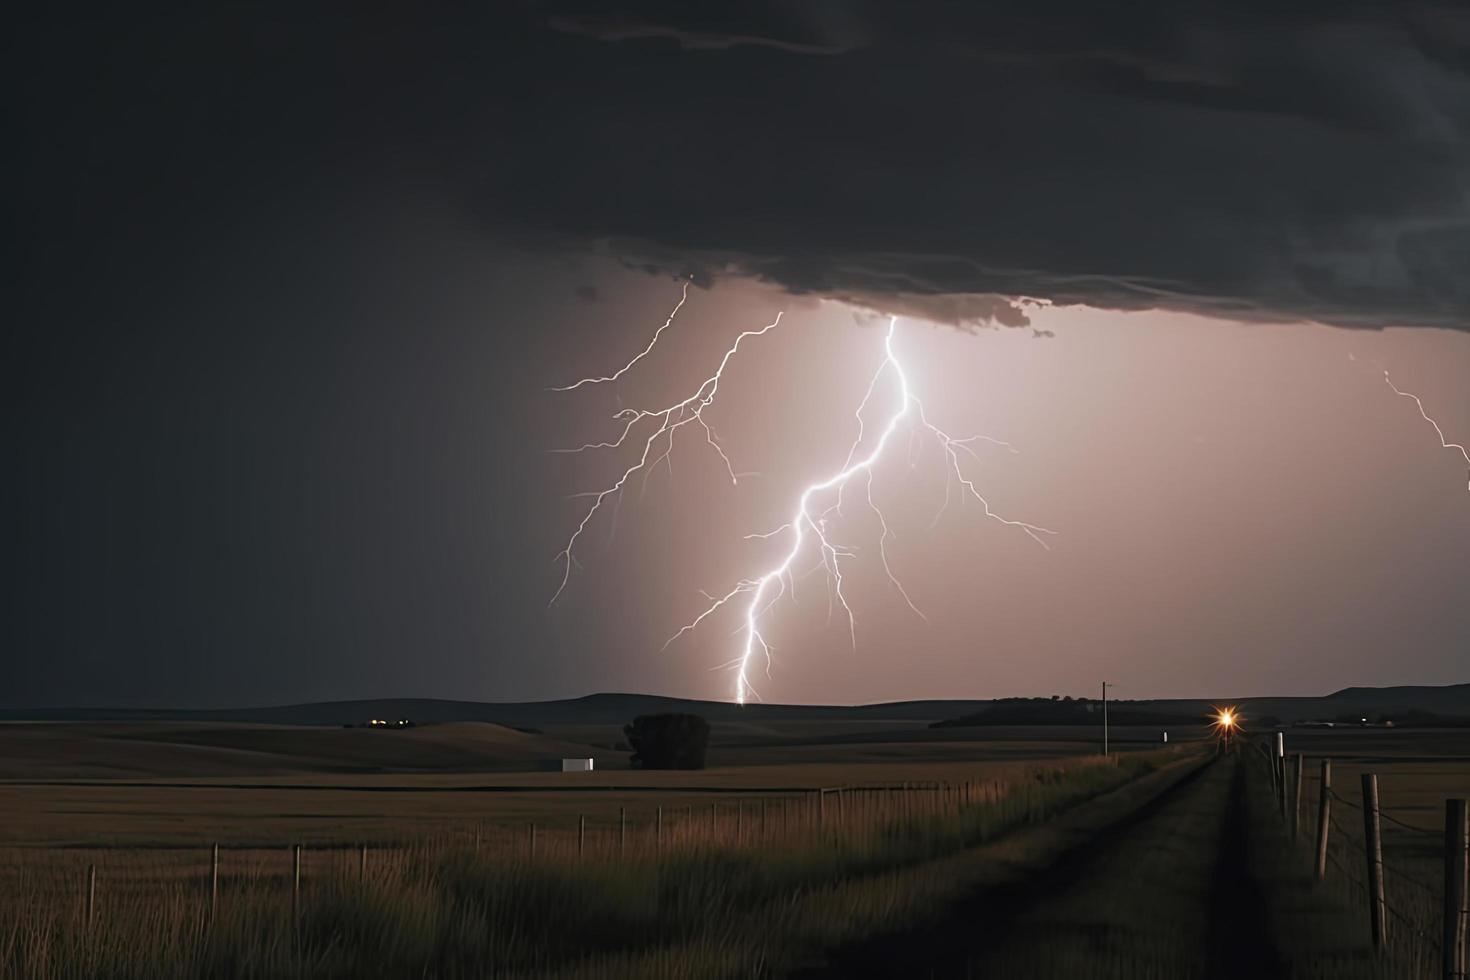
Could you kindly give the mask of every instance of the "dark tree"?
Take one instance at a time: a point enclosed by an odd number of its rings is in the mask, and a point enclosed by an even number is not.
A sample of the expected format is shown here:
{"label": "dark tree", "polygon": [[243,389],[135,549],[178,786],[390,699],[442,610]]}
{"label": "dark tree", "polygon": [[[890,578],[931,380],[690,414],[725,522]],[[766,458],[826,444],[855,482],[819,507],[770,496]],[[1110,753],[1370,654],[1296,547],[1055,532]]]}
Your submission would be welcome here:
{"label": "dark tree", "polygon": [[668,713],[655,715],[641,715],[624,727],[624,732],[632,751],[631,763],[635,768],[652,769],[703,769],[705,764],[710,725],[698,715],[679,713]]}

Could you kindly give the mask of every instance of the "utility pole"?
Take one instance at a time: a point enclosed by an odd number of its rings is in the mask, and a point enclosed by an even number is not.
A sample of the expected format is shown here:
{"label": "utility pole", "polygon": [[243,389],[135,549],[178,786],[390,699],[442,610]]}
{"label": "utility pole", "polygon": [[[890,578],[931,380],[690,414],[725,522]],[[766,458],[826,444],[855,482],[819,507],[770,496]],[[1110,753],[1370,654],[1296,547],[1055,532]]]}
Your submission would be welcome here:
{"label": "utility pole", "polygon": [[1103,755],[1108,757],[1109,751],[1108,713],[1107,702],[1107,690],[1109,686],[1109,682],[1103,681],[1102,687],[1103,729]]}

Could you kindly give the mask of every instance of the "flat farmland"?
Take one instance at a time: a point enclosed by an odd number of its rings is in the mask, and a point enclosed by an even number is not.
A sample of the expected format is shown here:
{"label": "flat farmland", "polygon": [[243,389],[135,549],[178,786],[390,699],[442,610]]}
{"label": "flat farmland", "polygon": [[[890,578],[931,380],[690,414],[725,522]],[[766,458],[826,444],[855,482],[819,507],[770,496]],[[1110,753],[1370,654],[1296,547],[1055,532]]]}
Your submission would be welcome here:
{"label": "flat farmland", "polygon": [[[1470,794],[1470,730],[1287,729],[1287,752],[1306,756],[1298,839],[1277,808],[1265,759],[1274,731],[1243,736],[1235,752],[1220,753],[1205,728],[1174,730],[1164,752],[1156,729],[1113,728],[1111,760],[1100,758],[1100,729],[1089,727],[930,728],[924,719],[790,719],[715,723],[707,770],[669,773],[628,769],[618,727],[603,723],[510,727],[461,722],[392,731],[212,722],[20,723],[0,726],[0,891],[18,928],[0,941],[0,976],[495,975],[538,977],[804,975],[808,976],[1009,975],[1026,963],[1074,976],[1430,977],[1434,971],[1443,799]],[[1359,774],[1378,773],[1392,921],[1389,950],[1375,955],[1365,929]],[[1333,760],[1330,868],[1325,888],[1311,874],[1319,760]],[[563,755],[596,758],[593,773],[550,771]],[[213,844],[220,845],[217,880],[210,873]]]}
{"label": "flat farmland", "polygon": [[[302,849],[299,879],[291,849],[231,846],[222,850],[216,889],[204,846],[16,846],[0,849],[0,920],[16,924],[0,936],[0,974],[29,977],[477,975],[516,976],[740,976],[792,972],[831,945],[851,943],[866,931],[927,917],[970,889],[1008,880],[1147,801],[1209,761],[1208,748],[1180,746],[1167,751],[1032,762],[937,764],[928,771],[974,777],[940,785],[912,780],[820,792],[729,790],[707,782],[698,802],[675,807],[671,787],[592,789],[573,794],[512,788],[514,795],[579,798],[615,792],[659,801],[663,820],[630,827],[625,840],[607,820],[580,835],[578,827],[541,825],[541,835],[442,833],[358,848],[317,844]],[[91,785],[87,789],[260,792],[266,787]],[[415,794],[435,806],[441,789]]]}
{"label": "flat farmland", "polygon": [[1319,790],[1320,761],[1332,760],[1332,787],[1347,800],[1358,801],[1362,773],[1377,773],[1382,812],[1404,823],[1427,831],[1440,832],[1443,825],[1444,799],[1470,794],[1470,730],[1349,729],[1341,730],[1291,730],[1286,733],[1287,755],[1304,754],[1303,807],[1314,808]]}
{"label": "flat farmland", "polygon": [[[399,732],[291,726],[161,723],[0,724],[0,811],[7,813],[0,844],[23,846],[116,847],[325,845],[398,842],[434,835],[520,835],[534,822],[542,833],[564,832],[584,818],[597,834],[625,816],[634,828],[652,823],[662,808],[669,820],[783,806],[823,788],[979,783],[1030,763],[1098,754],[1100,730],[1068,728],[929,729],[921,720],[842,722],[792,720],[751,726],[717,725],[706,771],[658,772],[627,769],[627,753],[608,748],[621,733],[613,726],[565,726],[529,733],[481,723],[434,725]],[[1157,731],[1117,729],[1111,739],[1119,752],[1155,747]],[[593,773],[547,772],[564,756],[594,757],[598,767]]]}

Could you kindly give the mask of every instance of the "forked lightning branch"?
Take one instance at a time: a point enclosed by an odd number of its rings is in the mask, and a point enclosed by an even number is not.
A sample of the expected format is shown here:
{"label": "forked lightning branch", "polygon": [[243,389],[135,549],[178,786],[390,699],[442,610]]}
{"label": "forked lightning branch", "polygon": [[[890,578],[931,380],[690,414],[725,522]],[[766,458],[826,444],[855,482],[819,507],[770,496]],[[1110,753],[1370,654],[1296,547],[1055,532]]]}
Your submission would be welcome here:
{"label": "forked lightning branch", "polygon": [[[1053,530],[998,514],[964,469],[966,459],[978,459],[972,444],[983,440],[1014,450],[1009,444],[986,436],[955,437],[933,422],[914,391],[899,355],[898,317],[891,317],[883,340],[882,355],[855,413],[856,435],[841,466],[802,489],[788,520],[776,529],[744,537],[786,542],[779,560],[757,575],[742,579],[722,593],[704,593],[707,605],[668,639],[665,648],[729,607],[739,610],[739,650],[725,665],[735,673],[734,699],[741,704],[758,696],[749,677],[758,661],[769,676],[772,649],[761,626],[781,599],[793,591],[798,562],[805,561],[828,576],[830,602],[843,613],[853,645],[857,642],[856,617],[844,586],[844,563],[856,559],[856,551],[834,537],[850,490],[878,519],[877,558],[893,590],[916,615],[923,615],[891,568],[888,549],[893,534],[872,493],[875,470],[899,427],[909,425],[937,441],[946,471],[946,508],[953,491],[978,503],[985,517],[1026,534],[1043,547]],[[581,538],[607,504],[618,500],[632,478],[669,459],[680,431],[688,429],[717,455],[733,485],[739,483],[737,472],[704,415],[714,403],[724,374],[746,344],[759,340],[782,324],[780,312],[769,324],[739,333],[711,373],[686,397],[659,409],[626,409],[613,416],[620,428],[611,439],[555,451],[573,453],[635,449],[634,459],[605,487],[579,496],[591,501],[559,555],[563,574],[552,600],[553,604],[568,585]],[[679,302],[643,350],[610,374],[585,378],[552,390],[563,391],[617,381],[650,355],[689,297],[686,282]],[[869,416],[878,402],[883,405],[880,425],[870,425]]]}

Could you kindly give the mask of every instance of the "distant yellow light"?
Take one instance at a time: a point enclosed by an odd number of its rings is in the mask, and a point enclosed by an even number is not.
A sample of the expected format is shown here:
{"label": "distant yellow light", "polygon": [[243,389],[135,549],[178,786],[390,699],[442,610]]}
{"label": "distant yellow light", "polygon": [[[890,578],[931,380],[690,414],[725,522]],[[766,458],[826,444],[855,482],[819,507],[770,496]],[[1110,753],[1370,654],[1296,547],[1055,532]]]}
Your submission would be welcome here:
{"label": "distant yellow light", "polygon": [[1236,721],[1234,713],[1229,710],[1222,710],[1219,714],[1219,722],[1221,726],[1226,728],[1233,727]]}

